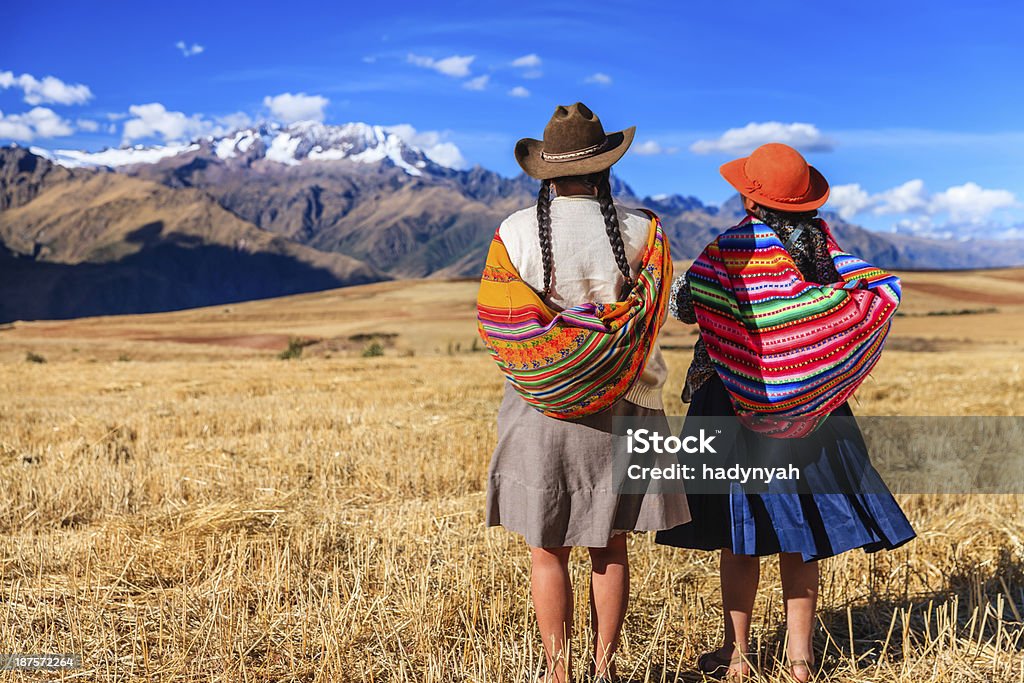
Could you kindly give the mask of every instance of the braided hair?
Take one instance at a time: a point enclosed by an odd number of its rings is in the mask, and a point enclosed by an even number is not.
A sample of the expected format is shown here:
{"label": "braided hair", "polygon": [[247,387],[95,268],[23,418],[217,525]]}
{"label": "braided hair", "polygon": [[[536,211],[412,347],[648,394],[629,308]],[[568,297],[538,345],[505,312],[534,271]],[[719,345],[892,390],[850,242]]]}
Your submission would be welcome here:
{"label": "braided hair", "polygon": [[621,298],[625,298],[632,289],[634,284],[622,237],[617,213],[612,198],[610,183],[610,170],[604,170],[598,180],[598,199],[605,224],[606,232],[618,267],[624,278],[624,283]]}
{"label": "braided hair", "polygon": [[803,226],[806,230],[816,227],[817,211],[813,210],[804,212],[787,212],[760,206],[759,216],[762,221],[778,232],[789,232],[798,227]]}
{"label": "braided hair", "polygon": [[[620,298],[625,298],[633,288],[634,282],[628,260],[626,256],[617,213],[612,197],[610,182],[610,170],[593,174],[555,179],[555,183],[561,180],[572,180],[596,187],[598,200],[612,252],[618,267],[624,278],[624,284]],[[553,268],[553,258],[551,242],[551,218],[550,209],[552,180],[543,180],[538,194],[537,209],[538,229],[544,275],[544,287],[541,298],[547,299],[550,294]]]}
{"label": "braided hair", "polygon": [[547,299],[550,293],[553,267],[553,259],[551,237],[551,221],[550,208],[551,198],[550,194],[551,180],[542,180],[537,203],[537,215],[539,238],[541,250],[544,275],[544,287],[542,293],[542,298]]}
{"label": "braided hair", "polygon": [[796,239],[787,247],[798,269],[808,279],[820,282],[832,282],[840,280],[830,257],[824,235],[819,226],[817,210],[802,212],[787,212],[760,206],[759,216],[762,221],[774,230],[785,244],[796,230],[801,230]]}

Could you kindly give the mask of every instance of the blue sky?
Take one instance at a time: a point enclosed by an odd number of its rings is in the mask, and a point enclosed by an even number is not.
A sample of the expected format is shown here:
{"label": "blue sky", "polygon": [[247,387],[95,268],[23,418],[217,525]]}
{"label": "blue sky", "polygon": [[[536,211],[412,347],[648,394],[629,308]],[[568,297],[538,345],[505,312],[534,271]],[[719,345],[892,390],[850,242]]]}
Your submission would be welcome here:
{"label": "blue sky", "polygon": [[835,198],[830,207],[868,227],[937,233],[1023,235],[1017,212],[1024,197],[1024,131],[1019,65],[1024,63],[1024,4],[1002,2],[581,3],[570,9],[559,3],[393,2],[386,3],[84,3],[78,2],[20,3],[5,9],[6,39],[0,47],[0,141],[56,148],[98,149],[127,143],[155,144],[252,120],[312,116],[333,123],[410,124],[421,142],[458,152],[465,164],[479,164],[508,175],[518,172],[511,151],[518,137],[538,136],[556,104],[583,100],[600,115],[608,130],[637,125],[635,148],[615,170],[641,194],[682,193],[716,204],[730,195],[717,166],[766,140],[792,141],[831,180]]}

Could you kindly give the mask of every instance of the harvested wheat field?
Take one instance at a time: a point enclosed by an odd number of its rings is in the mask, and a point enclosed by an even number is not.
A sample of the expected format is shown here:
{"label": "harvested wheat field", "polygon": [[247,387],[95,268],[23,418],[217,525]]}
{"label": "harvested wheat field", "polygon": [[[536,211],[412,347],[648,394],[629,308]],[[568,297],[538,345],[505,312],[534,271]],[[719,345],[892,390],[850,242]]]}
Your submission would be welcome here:
{"label": "harvested wheat field", "polygon": [[[541,660],[529,600],[527,551],[518,536],[483,526],[484,485],[501,386],[497,369],[474,341],[473,282],[426,281],[391,283],[177,313],[16,324],[0,329],[0,611],[0,651],[81,653],[83,669],[51,674],[6,673],[10,680],[195,681],[529,681]],[[905,495],[900,498],[920,538],[897,551],[872,555],[855,552],[823,563],[818,647],[823,681],[1024,681],[1024,496]],[[948,274],[908,273],[905,305],[888,350],[853,407],[860,414],[949,415],[1019,415],[1024,404],[1024,281],[1019,270]],[[712,554],[658,548],[647,535],[631,537],[633,587],[619,667],[633,681],[695,680],[693,661],[720,637],[716,558]],[[762,680],[787,680],[775,663],[784,647],[781,594],[775,562],[765,560],[754,637]],[[664,340],[672,372],[668,395],[677,394],[694,339],[689,328],[670,322]],[[586,625],[587,564],[581,551],[575,561],[578,625]],[[994,279],[1000,282],[998,301],[983,294]],[[668,412],[683,410],[675,397]]]}

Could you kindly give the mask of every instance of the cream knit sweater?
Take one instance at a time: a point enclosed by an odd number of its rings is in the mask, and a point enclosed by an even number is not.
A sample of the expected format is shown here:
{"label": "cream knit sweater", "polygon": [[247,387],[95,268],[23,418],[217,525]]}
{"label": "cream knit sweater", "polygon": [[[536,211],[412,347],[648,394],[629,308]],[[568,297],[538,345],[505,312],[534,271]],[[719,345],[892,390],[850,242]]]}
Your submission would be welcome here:
{"label": "cream knit sweater", "polygon": [[[607,237],[599,203],[595,197],[555,197],[551,203],[553,272],[549,302],[563,309],[588,302],[612,302],[618,299],[623,282]],[[512,262],[525,282],[538,292],[543,289],[544,270],[539,242],[536,205],[512,214],[499,226],[499,234]],[[643,373],[624,398],[639,406],[654,409],[663,409],[662,392],[667,376],[667,367],[656,341]],[[649,237],[650,219],[643,212],[616,205],[626,255],[634,274],[639,268],[641,253]]]}

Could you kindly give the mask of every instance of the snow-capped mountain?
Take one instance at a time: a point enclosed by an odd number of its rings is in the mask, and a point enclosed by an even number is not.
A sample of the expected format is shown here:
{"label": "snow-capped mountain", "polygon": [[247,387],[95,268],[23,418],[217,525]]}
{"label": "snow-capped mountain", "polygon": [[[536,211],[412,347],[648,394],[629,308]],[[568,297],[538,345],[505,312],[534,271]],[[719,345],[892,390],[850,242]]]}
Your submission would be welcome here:
{"label": "snow-capped mountain", "polygon": [[[0,291],[6,281],[8,295],[0,304],[0,319],[164,310],[319,289],[388,278],[478,276],[496,227],[507,215],[535,202],[538,182],[523,175],[511,179],[484,168],[452,169],[439,140],[419,137],[408,127],[383,127],[357,123],[335,126],[306,122],[286,126],[260,125],[161,147],[109,149],[98,152],[28,150],[15,145],[0,148]],[[955,241],[870,232],[830,216],[833,232],[844,248],[886,268],[973,268],[1024,263],[1024,241]],[[744,214],[737,195],[721,206],[706,206],[696,198],[673,195],[642,198],[613,176],[613,193],[624,206],[647,206],[658,212],[677,258],[692,258],[716,235]]]}
{"label": "snow-capped mountain", "polygon": [[184,143],[155,146],[136,146],[106,149],[96,152],[63,149],[50,151],[31,147],[32,152],[66,167],[117,167],[155,163],[163,159],[206,149],[223,161],[234,160],[248,164],[261,159],[290,166],[309,162],[346,161],[365,164],[386,163],[401,169],[408,175],[419,176],[426,171],[444,171],[444,158],[432,159],[427,151],[409,143],[400,133],[400,129],[356,122],[339,125],[330,125],[312,121],[302,121],[284,125],[269,123],[237,130],[222,136],[206,136]]}
{"label": "snow-capped mountain", "polygon": [[117,167],[151,163],[186,152],[198,150],[201,146],[190,144],[171,144],[162,146],[149,147],[141,145],[118,148],[109,148],[94,152],[67,149],[49,150],[33,146],[29,147],[30,152],[67,168],[92,167]]}

